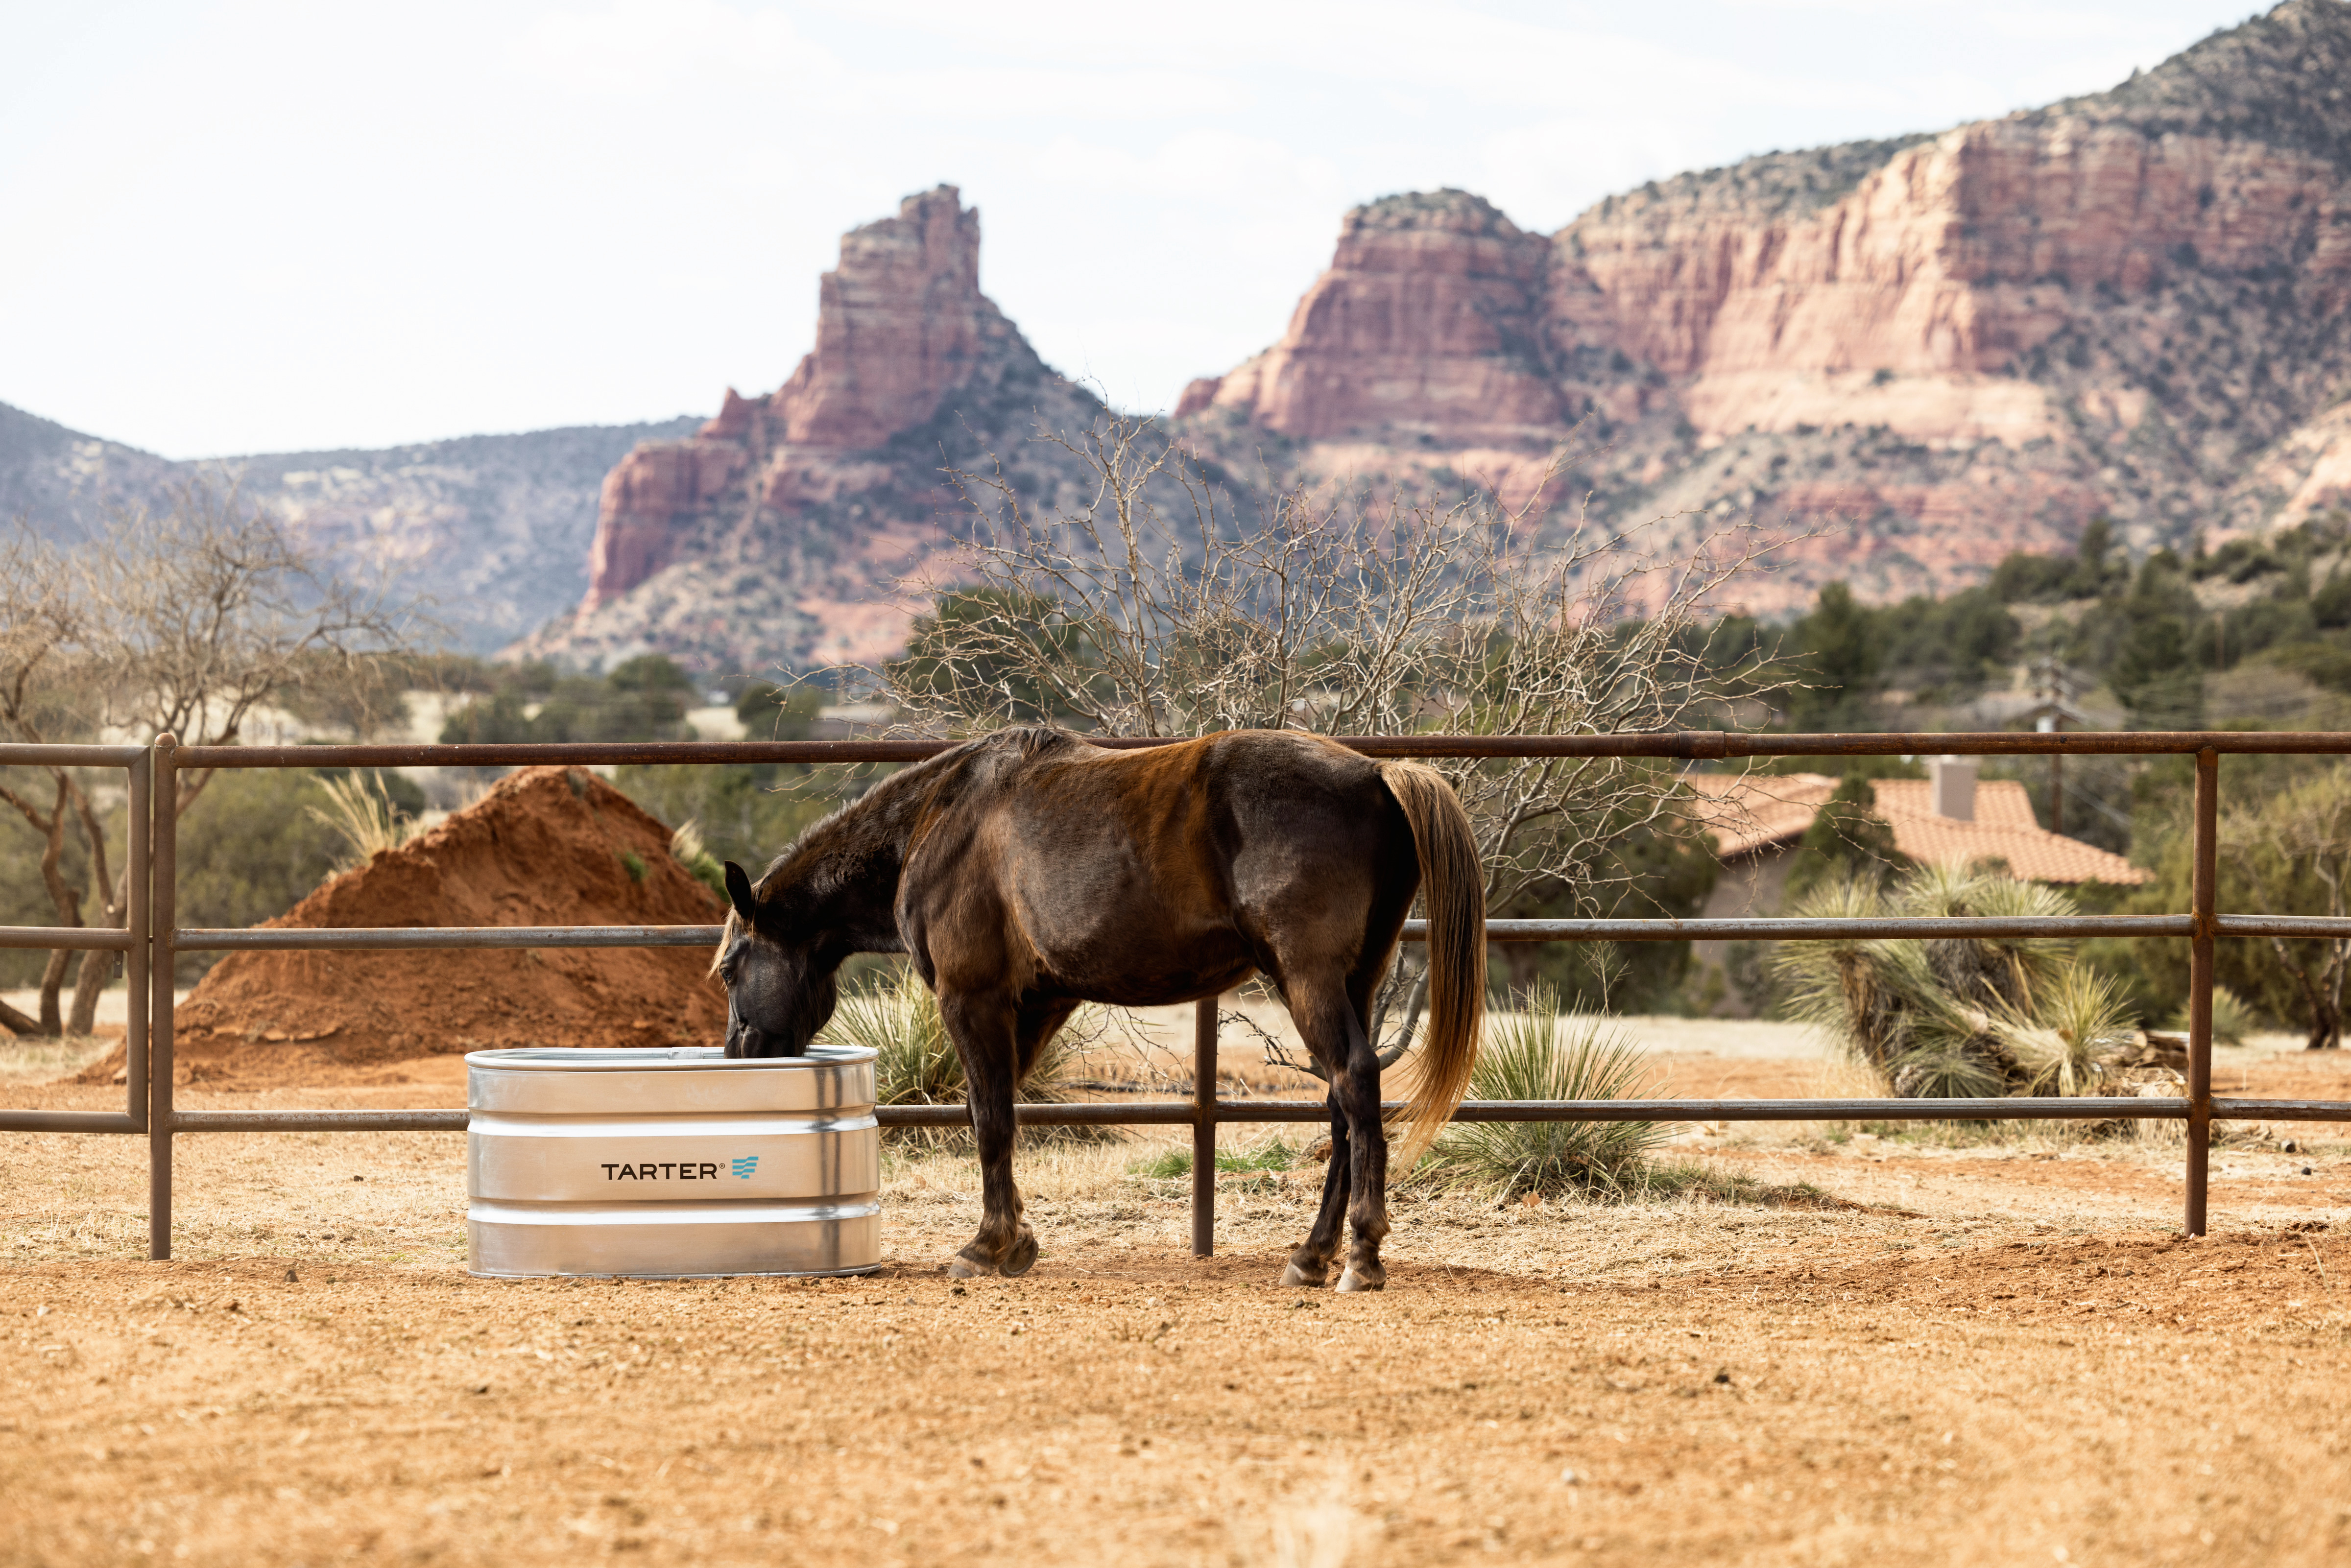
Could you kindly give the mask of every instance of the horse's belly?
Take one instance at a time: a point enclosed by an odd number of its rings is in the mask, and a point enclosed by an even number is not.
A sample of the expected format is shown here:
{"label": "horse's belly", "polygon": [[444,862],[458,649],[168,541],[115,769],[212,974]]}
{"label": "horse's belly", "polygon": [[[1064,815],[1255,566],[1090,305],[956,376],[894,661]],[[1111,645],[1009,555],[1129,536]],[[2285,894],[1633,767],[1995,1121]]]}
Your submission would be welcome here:
{"label": "horse's belly", "polygon": [[1030,930],[1040,985],[1079,999],[1122,1006],[1161,1006],[1220,993],[1246,980],[1257,968],[1256,954],[1229,926],[1210,926],[1138,911],[1117,913],[1082,926]]}

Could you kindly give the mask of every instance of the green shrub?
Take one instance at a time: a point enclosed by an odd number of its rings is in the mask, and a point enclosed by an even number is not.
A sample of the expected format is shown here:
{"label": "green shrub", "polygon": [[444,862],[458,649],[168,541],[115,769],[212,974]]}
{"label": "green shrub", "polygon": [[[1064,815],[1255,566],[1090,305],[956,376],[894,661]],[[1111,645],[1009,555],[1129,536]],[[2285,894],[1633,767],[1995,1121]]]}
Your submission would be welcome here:
{"label": "green shrub", "polygon": [[[343,833],[309,809],[328,811],[331,805],[317,774],[295,768],[221,769],[182,814],[177,828],[177,920],[184,927],[249,926],[285,913],[319,885],[349,853]],[[177,956],[175,973],[183,980],[195,980],[224,955],[190,952]]]}
{"label": "green shrub", "polygon": [[[59,915],[40,871],[46,839],[13,809],[0,807],[0,925],[47,926],[59,925]],[[80,834],[70,828],[65,834],[59,869],[68,885],[82,894],[84,921],[91,919],[89,856]],[[0,949],[0,988],[37,986],[49,955],[46,949]],[[26,770],[5,780],[19,791],[32,790],[46,810],[50,787],[47,777]],[[120,868],[124,852],[122,812],[107,813],[110,865]],[[68,1001],[79,958],[67,972],[65,987]]]}
{"label": "green shrub", "polygon": [[1193,1157],[1190,1149],[1168,1148],[1153,1156],[1138,1161],[1130,1166],[1130,1173],[1148,1179],[1169,1180],[1188,1176],[1193,1167]]}
{"label": "green shrub", "polygon": [[[1642,1190],[1647,1172],[1646,1152],[1665,1135],[1662,1127],[1650,1122],[1542,1123],[1457,1123],[1445,1131],[1414,1177],[1505,1198],[1531,1192],[1554,1197],[1574,1192],[1623,1197]],[[1519,995],[1517,1011],[1492,1017],[1468,1092],[1470,1101],[1606,1100],[1638,1098],[1648,1086],[1651,1073],[1640,1051],[1600,1020],[1564,1019],[1557,992],[1540,983]]]}
{"label": "green shrub", "polygon": [[[2212,989],[2212,1038],[2215,1044],[2234,1047],[2242,1046],[2258,1025],[2252,1008],[2234,991],[2217,983]],[[2184,1008],[2175,1015],[2169,1028],[2184,1033],[2189,1030],[2189,1012]]]}
{"label": "green shrub", "polygon": [[[935,995],[910,965],[902,965],[894,971],[846,989],[820,1039],[830,1043],[874,1050],[878,1105],[959,1104],[967,1096],[963,1065],[944,1024]],[[1069,1098],[1062,1082],[1070,1074],[1072,1058],[1060,1035],[1045,1043],[1018,1091],[1018,1099],[1034,1103],[1062,1103]],[[892,1142],[925,1149],[969,1148],[972,1140],[968,1127],[937,1128],[890,1128]],[[1105,1127],[1029,1128],[1022,1135],[1032,1142],[1106,1143],[1116,1134]]]}
{"label": "green shrub", "polygon": [[416,819],[404,815],[384,787],[381,772],[366,777],[355,770],[319,778],[319,787],[327,804],[305,806],[306,813],[339,834],[347,852],[337,859],[337,870],[366,863],[376,854],[396,848],[413,831]]}
{"label": "green shrub", "polygon": [[673,831],[670,845],[672,854],[690,874],[705,886],[723,906],[731,901],[726,886],[723,862],[706,849],[702,839],[698,821],[689,819]]}
{"label": "green shrub", "polygon": [[628,765],[618,769],[613,784],[642,808],[664,824],[694,823],[695,838],[716,863],[734,860],[757,878],[774,857],[785,851],[804,830],[854,797],[871,773],[889,768],[849,769],[758,765],[684,767]]}
{"label": "green shrub", "polygon": [[[1219,1149],[1214,1164],[1219,1173],[1249,1174],[1287,1171],[1294,1167],[1300,1153],[1285,1141],[1278,1138],[1263,1145],[1239,1149]],[[1171,1179],[1187,1176],[1193,1169],[1192,1151],[1178,1147],[1164,1150],[1130,1166],[1130,1174],[1152,1179]]]}
{"label": "green shrub", "polygon": [[1792,901],[1801,899],[1823,883],[1837,880],[1883,882],[1907,867],[1908,862],[1896,848],[1892,827],[1875,812],[1876,792],[1873,781],[1858,771],[1847,773],[1817,813],[1802,838],[1792,861],[1784,895]]}

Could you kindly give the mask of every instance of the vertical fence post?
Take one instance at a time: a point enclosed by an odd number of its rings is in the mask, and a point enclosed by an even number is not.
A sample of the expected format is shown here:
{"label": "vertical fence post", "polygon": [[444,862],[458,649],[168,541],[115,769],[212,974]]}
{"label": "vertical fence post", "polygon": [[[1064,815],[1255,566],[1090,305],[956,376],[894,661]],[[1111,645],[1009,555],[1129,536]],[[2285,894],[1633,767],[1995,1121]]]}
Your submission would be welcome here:
{"label": "vertical fence post", "polygon": [[175,738],[167,732],[157,737],[152,754],[152,886],[149,904],[152,932],[149,1074],[150,1259],[169,1260],[172,1249],[173,1068],[173,933],[176,924],[176,825],[177,789],[174,764]]}
{"label": "vertical fence post", "polygon": [[137,1128],[149,1126],[149,1035],[152,925],[150,897],[152,748],[129,766],[129,809],[126,853],[128,894],[124,923],[131,939],[125,964],[126,1009],[125,1051],[126,1109]]}
{"label": "vertical fence post", "polygon": [[1196,1257],[1207,1258],[1214,1254],[1214,1215],[1216,1175],[1216,1103],[1217,1067],[1217,997],[1212,996],[1196,1003],[1192,1177],[1192,1250]]}
{"label": "vertical fence post", "polygon": [[2191,910],[2195,924],[2190,954],[2186,1188],[2185,1231],[2193,1237],[2206,1234],[2210,1132],[2212,1112],[2211,1078],[2211,1034],[2217,892],[2217,833],[2218,753],[2206,748],[2196,754]]}

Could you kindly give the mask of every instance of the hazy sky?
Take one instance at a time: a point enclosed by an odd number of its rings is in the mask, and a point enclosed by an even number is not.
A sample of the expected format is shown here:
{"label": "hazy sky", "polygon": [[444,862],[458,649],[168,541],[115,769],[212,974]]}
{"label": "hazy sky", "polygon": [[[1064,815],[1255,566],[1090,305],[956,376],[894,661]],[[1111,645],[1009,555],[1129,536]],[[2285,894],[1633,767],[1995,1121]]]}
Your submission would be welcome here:
{"label": "hazy sky", "polygon": [[1701,0],[1641,5],[1193,1],[1186,5],[622,0],[618,3],[0,0],[0,401],[173,456],[339,446],[715,411],[724,388],[772,389],[812,342],[817,282],[844,230],[944,180],[983,212],[983,283],[1051,363],[1134,409],[1168,406],[1190,376],[1224,371],[1278,335],[1351,204],[1395,191],[1454,184],[1487,194],[1524,227],[1550,231],[1611,190],[1751,152],[1946,126],[2104,87],[2245,16],[2244,0]]}

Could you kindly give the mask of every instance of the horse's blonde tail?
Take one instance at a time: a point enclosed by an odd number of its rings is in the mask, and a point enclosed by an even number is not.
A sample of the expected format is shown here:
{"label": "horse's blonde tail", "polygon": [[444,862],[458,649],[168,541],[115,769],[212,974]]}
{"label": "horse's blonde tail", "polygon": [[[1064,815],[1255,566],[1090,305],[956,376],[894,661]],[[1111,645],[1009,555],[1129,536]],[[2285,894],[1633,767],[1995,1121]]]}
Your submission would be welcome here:
{"label": "horse's blonde tail", "polygon": [[1416,1055],[1411,1092],[1398,1125],[1399,1146],[1393,1156],[1403,1170],[1410,1170],[1448,1121],[1468,1090],[1479,1042],[1487,977],[1483,876],[1471,821],[1443,775],[1423,764],[1387,760],[1378,765],[1382,780],[1406,817],[1414,836],[1428,925],[1429,1007],[1426,1038]]}

